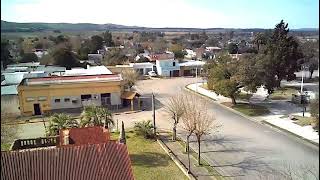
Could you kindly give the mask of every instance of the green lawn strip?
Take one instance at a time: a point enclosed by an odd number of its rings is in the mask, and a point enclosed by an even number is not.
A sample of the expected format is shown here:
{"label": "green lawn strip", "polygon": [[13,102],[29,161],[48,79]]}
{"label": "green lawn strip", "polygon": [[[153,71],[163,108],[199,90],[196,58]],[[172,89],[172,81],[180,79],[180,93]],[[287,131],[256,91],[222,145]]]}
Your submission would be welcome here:
{"label": "green lawn strip", "polygon": [[312,121],[313,123],[313,118],[311,117],[305,117],[294,115],[294,118],[297,120],[293,123],[299,124],[297,125],[304,126],[311,125]]}
{"label": "green lawn strip", "polygon": [[287,100],[292,98],[292,94],[298,94],[296,93],[300,90],[299,89],[298,87],[290,87],[286,86],[288,87],[283,87],[276,89],[271,95],[270,93],[269,99],[276,100]]}
{"label": "green lawn strip", "polygon": [[[202,167],[206,168],[207,171],[213,176],[217,179],[219,180],[223,180],[224,179],[222,175],[217,171],[208,163],[201,157],[200,158],[201,165],[197,164],[199,163],[193,164],[197,167]],[[194,159],[198,162],[198,153],[197,153],[193,150],[190,147],[190,153]],[[184,142],[181,140],[177,140],[183,148],[184,149],[183,152],[185,154],[187,154],[187,152],[185,152],[185,142]]]}
{"label": "green lawn strip", "polygon": [[[155,140],[149,139],[144,139],[143,137],[135,135],[132,131],[126,133],[127,141],[127,145],[130,156],[131,161],[134,175],[135,179],[139,180],[150,179],[159,179],[163,180],[172,179],[172,180],[177,179],[188,179],[183,173],[176,165]],[[112,133],[112,139],[117,140],[119,139],[119,133]]]}
{"label": "green lawn strip", "polygon": [[270,112],[266,107],[259,105],[250,104],[246,103],[238,103],[235,105],[230,104],[232,103],[221,103],[223,104],[248,116],[259,116],[264,115],[270,113]]}

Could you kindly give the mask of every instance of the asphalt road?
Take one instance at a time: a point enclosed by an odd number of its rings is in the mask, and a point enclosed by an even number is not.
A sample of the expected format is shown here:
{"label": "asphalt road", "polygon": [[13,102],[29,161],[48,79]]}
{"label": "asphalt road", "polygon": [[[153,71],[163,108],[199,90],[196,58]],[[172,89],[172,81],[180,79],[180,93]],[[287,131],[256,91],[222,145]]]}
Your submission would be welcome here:
{"label": "asphalt road", "polygon": [[[295,137],[291,136],[265,125],[254,122],[223,107],[210,100],[206,99],[211,113],[215,115],[218,124],[220,124],[219,132],[214,133],[203,138],[201,148],[202,156],[220,172],[228,177],[232,179],[282,179],[278,173],[289,172],[294,172],[302,175],[304,170],[309,170],[316,173],[319,173],[319,148],[303,141]],[[184,86],[190,83],[195,82],[195,78],[175,78],[173,79],[163,79],[142,81],[138,83],[137,90],[143,94],[148,94],[154,92],[158,101],[156,115],[158,128],[163,128],[168,129],[168,123],[170,117],[164,115],[166,114],[163,107],[168,97],[185,90],[183,90]],[[182,139],[186,136],[181,128],[177,130]],[[193,143],[191,143],[191,148],[198,149],[193,137]],[[314,179],[310,176],[308,177],[299,177],[302,179]],[[163,120],[167,123],[162,123]]]}

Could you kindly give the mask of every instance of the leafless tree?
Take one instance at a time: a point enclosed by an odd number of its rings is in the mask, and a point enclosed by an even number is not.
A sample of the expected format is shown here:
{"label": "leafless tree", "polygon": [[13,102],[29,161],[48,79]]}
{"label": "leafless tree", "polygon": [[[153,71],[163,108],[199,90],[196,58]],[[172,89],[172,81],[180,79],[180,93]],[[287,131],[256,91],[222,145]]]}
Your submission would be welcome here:
{"label": "leafless tree", "polygon": [[195,97],[192,95],[190,96],[183,96],[183,102],[182,100],[184,112],[181,118],[182,120],[183,125],[182,126],[187,132],[186,149],[187,154],[188,152],[188,173],[190,173],[190,160],[189,139],[196,129],[196,119],[197,115],[196,114],[197,112],[193,110],[196,109]]}
{"label": "leafless tree", "polygon": [[184,112],[184,99],[185,99],[183,94],[179,94],[170,98],[169,99],[166,104],[165,108],[166,110],[170,115],[174,122],[173,123],[173,133],[172,140],[175,141],[176,139],[176,131],[177,125]]}
{"label": "leafless tree", "polygon": [[194,113],[191,113],[194,115],[194,119],[195,123],[196,124],[194,133],[197,139],[198,147],[198,164],[201,165],[200,158],[201,150],[200,152],[201,143],[201,139],[203,135],[211,134],[209,133],[212,132],[216,132],[219,126],[216,122],[215,124],[215,117],[208,112],[207,104],[204,100],[200,99],[197,101],[196,102],[196,106],[197,106],[194,110],[193,108]]}
{"label": "leafless tree", "polygon": [[126,69],[122,71],[121,74],[123,79],[123,83],[125,87],[129,88],[131,91],[132,86],[136,85],[135,84],[138,80],[138,73],[134,70],[130,69]]}

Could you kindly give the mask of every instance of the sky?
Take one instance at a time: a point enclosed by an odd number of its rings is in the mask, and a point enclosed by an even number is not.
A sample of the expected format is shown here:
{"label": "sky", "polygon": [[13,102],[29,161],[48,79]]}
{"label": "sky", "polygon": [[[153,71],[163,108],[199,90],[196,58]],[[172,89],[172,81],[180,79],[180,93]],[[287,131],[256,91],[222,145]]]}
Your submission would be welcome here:
{"label": "sky", "polygon": [[62,22],[71,23],[89,23],[102,24],[109,23],[134,26],[155,27],[174,27],[197,28],[272,28],[283,19],[287,23],[291,29],[304,28],[319,28],[319,0],[1,0],[1,20],[13,22],[41,22],[58,23]]}

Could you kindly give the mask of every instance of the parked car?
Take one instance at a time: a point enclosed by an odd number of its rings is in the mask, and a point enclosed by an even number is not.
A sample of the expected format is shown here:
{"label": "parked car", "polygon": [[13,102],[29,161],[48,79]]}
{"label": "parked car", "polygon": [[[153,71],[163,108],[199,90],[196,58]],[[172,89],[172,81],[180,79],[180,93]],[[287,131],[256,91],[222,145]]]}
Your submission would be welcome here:
{"label": "parked car", "polygon": [[148,75],[152,77],[156,77],[158,75],[154,72],[156,71],[150,71],[149,70]]}

